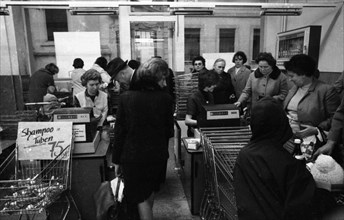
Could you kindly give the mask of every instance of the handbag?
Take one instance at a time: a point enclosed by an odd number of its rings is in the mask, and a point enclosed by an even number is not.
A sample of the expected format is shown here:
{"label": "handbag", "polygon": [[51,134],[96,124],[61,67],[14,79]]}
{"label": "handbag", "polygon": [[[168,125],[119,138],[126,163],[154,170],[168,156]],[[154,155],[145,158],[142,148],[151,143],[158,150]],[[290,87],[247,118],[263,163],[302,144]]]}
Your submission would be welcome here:
{"label": "handbag", "polygon": [[107,216],[107,220],[118,220],[123,219],[124,211],[123,209],[124,207],[122,203],[123,197],[124,182],[122,178],[120,177],[116,177],[115,179],[110,182],[111,186],[114,197],[114,204],[108,209]]}
{"label": "handbag", "polygon": [[118,220],[122,219],[123,213],[123,205],[121,202],[123,198],[123,194],[124,184],[123,179],[117,176],[114,180],[110,181],[103,182],[97,190],[94,195],[94,199],[96,208],[96,220]]}

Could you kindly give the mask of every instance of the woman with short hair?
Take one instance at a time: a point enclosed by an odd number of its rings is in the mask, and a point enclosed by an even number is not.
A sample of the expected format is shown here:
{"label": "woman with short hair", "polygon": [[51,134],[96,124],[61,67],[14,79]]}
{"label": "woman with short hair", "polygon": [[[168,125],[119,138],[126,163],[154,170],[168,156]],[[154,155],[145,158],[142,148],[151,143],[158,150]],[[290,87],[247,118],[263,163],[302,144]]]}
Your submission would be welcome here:
{"label": "woman with short hair", "polygon": [[200,75],[199,74],[198,86],[198,90],[189,96],[187,101],[186,110],[185,123],[188,127],[187,134],[189,138],[194,136],[193,128],[197,128],[198,120],[200,116],[202,109],[202,105],[213,105],[214,103],[213,91],[219,81],[219,77],[217,73],[211,70],[212,71],[207,71]]}
{"label": "woman with short hair", "polygon": [[294,133],[297,138],[305,138],[314,135],[318,135],[321,130],[325,131],[329,131],[331,124],[331,120],[336,110],[340,103],[340,99],[334,87],[323,82],[317,79],[317,65],[315,60],[308,55],[302,54],[293,56],[289,61],[285,61],[284,65],[290,80],[295,84],[290,90],[284,102],[284,107]]}
{"label": "woman with short hair", "polygon": [[216,59],[213,65],[213,71],[217,73],[219,77],[219,80],[213,92],[214,98],[214,104],[233,104],[237,99],[235,94],[234,87],[233,87],[230,74],[224,71],[226,66],[226,62],[223,58],[220,58]]}
{"label": "woman with short hair", "polygon": [[243,89],[244,89],[251,71],[251,70],[247,68],[244,64],[247,62],[247,58],[244,52],[240,51],[239,51],[234,54],[232,61],[235,65],[226,72],[231,76],[231,78],[232,84],[234,88],[236,97],[240,97],[241,94]]}
{"label": "woman with short hair", "polygon": [[235,105],[240,106],[251,97],[251,102],[252,108],[259,99],[267,96],[272,97],[279,101],[282,104],[288,92],[287,78],[280,70],[276,65],[276,61],[271,53],[264,52],[260,53],[256,59],[256,63],[258,64],[258,68],[253,72],[250,75],[243,91]]}
{"label": "woman with short hair", "polygon": [[81,82],[81,77],[85,72],[84,68],[83,70],[84,65],[84,61],[80,58],[76,58],[75,60],[74,58],[73,64],[74,70],[70,71],[70,75],[72,80],[73,96],[74,96],[85,89]]}
{"label": "woman with short hair", "polygon": [[86,88],[85,91],[82,91],[75,95],[74,102],[74,106],[79,107],[91,107],[93,110],[93,114],[95,118],[95,121],[98,121],[97,125],[100,130],[107,116],[108,108],[108,104],[107,95],[105,92],[98,90],[101,83],[101,78],[100,74],[97,70],[93,69],[88,69],[81,77],[82,85]]}
{"label": "woman with short hair", "polygon": [[137,69],[135,77],[135,89],[127,91],[120,95],[119,99],[119,103],[116,115],[115,132],[115,140],[113,146],[113,156],[112,160],[115,165],[115,171],[118,176],[119,172],[119,166],[121,166],[123,176],[125,184],[124,191],[124,197],[129,204],[138,204],[139,215],[141,220],[153,220],[153,211],[154,193],[158,191],[160,185],[163,180],[161,177],[165,172],[168,155],[168,139],[173,136],[174,129],[173,108],[173,101],[170,95],[162,89],[166,86],[166,78],[169,74],[168,65],[164,60],[157,58],[151,58]]}

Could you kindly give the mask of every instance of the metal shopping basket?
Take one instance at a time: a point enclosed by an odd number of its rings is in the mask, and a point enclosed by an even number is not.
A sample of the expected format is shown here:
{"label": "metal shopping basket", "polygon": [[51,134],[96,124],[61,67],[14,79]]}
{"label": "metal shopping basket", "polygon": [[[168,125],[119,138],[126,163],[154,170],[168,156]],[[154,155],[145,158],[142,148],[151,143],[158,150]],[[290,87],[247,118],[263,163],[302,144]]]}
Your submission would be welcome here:
{"label": "metal shopping basket", "polygon": [[[21,216],[24,215],[32,215],[32,219],[34,219],[36,214],[40,214],[47,211],[47,208],[56,202],[64,193],[67,206],[59,219],[66,219],[72,203],[75,207],[80,220],[80,215],[73,199],[70,193],[71,179],[71,164],[72,142],[65,147],[61,147],[58,143],[54,143],[55,145],[51,152],[52,159],[24,159],[19,156],[18,144],[15,148],[1,165],[0,168],[0,176],[3,176],[5,172],[8,179],[4,180],[0,180],[0,217],[1,219],[15,215]],[[10,170],[14,166],[14,173]]]}
{"label": "metal shopping basket", "polygon": [[201,129],[201,141],[204,151],[204,156],[206,187],[201,206],[200,215],[202,219],[210,220],[223,219],[237,219],[235,198],[233,180],[234,182],[233,174],[235,163],[237,156],[242,147],[246,145],[250,139],[251,133],[249,127],[230,127],[226,128],[205,128]]}

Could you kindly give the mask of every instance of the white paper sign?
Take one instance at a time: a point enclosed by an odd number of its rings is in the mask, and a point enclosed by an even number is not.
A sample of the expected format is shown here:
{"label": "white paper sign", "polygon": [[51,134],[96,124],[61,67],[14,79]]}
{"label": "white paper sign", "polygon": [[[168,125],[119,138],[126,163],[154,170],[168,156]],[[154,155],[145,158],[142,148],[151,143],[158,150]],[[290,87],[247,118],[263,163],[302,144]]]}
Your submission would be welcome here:
{"label": "white paper sign", "polygon": [[68,147],[69,148],[64,151],[62,159],[60,156],[59,159],[65,160],[69,159],[72,142],[73,135],[72,126],[72,122],[19,122],[18,125],[17,143],[18,155],[18,160],[52,160],[56,158],[64,149]]}
{"label": "white paper sign", "polygon": [[73,130],[75,137],[74,141],[77,142],[81,142],[86,141],[86,125],[84,124],[74,124],[73,126]]}
{"label": "white paper sign", "polygon": [[81,58],[84,62],[84,69],[87,70],[91,68],[97,58],[101,56],[100,37],[100,32],[54,32],[54,41],[56,57],[57,65],[59,68],[59,72],[57,75],[58,78],[70,78],[69,72],[75,68],[72,65],[75,58]]}

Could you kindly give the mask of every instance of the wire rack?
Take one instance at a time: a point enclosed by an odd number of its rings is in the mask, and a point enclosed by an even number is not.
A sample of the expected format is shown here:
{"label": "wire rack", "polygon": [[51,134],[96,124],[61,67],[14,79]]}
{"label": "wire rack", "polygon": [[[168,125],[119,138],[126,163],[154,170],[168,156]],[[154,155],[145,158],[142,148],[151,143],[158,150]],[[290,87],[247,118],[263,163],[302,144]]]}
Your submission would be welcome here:
{"label": "wire rack", "polygon": [[[70,183],[71,149],[70,145],[65,148],[52,160],[17,160],[17,148],[13,150],[0,167],[0,176],[4,173],[10,172],[11,164],[15,163],[15,173],[7,180],[0,180],[0,216],[16,215],[31,214],[35,214],[43,212],[46,208],[57,200],[63,192],[70,188]],[[66,217],[67,213],[66,211],[64,218]]]}
{"label": "wire rack", "polygon": [[205,191],[201,205],[200,215],[202,219],[210,219],[214,220],[221,219],[237,219],[236,205],[234,191],[234,180],[233,173],[236,159],[242,147],[246,145],[250,140],[251,134],[249,127],[229,127],[225,128],[201,128],[201,142],[204,150],[205,172]]}

